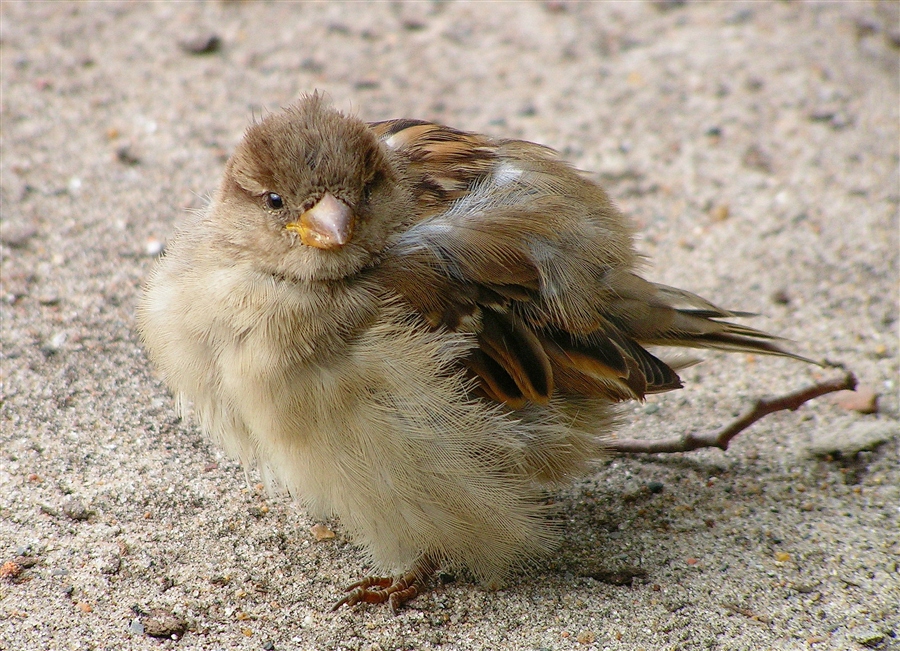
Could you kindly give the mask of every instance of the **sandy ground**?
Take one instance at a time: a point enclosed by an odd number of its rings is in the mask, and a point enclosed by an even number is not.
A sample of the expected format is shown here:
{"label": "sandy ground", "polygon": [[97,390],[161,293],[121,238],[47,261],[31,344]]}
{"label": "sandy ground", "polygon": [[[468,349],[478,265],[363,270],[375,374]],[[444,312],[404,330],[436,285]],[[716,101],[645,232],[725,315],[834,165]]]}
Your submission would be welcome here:
{"label": "sandy ground", "polygon": [[[0,55],[2,90],[2,390],[0,423],[0,649],[684,649],[900,649],[900,438],[898,434],[898,73],[900,5],[886,2],[778,3],[254,3],[2,2]],[[557,496],[566,541],[559,555],[493,593],[456,577],[393,618],[384,607],[327,612],[342,587],[360,574],[360,557],[336,522],[317,523],[287,498],[272,496],[173,412],[172,399],[148,366],[134,331],[134,302],[155,255],[186,211],[202,207],[248,121],[315,88],[327,91],[337,106],[367,118],[421,117],[500,136],[522,137],[554,146],[583,169],[592,170],[639,225],[652,279],[691,289],[725,306],[762,313],[754,324],[793,339],[800,354],[844,362],[878,397],[878,414],[863,415],[826,399],[768,418],[737,438],[729,451],[611,459],[580,484]],[[760,395],[794,390],[830,373],[794,361],[713,354],[685,374],[686,389],[628,407],[623,436],[659,437],[720,427]],[[337,536],[317,543],[312,525],[327,525]]]}

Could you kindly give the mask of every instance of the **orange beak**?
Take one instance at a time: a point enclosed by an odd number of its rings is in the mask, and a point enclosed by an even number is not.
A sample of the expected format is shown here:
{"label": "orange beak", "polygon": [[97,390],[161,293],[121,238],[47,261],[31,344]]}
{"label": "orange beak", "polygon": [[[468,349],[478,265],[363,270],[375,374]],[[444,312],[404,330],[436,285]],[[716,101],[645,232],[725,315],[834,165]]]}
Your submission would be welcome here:
{"label": "orange beak", "polygon": [[352,234],[354,217],[350,208],[342,201],[336,198],[330,193],[326,192],[313,207],[303,213],[298,221],[287,223],[285,229],[299,233],[302,244],[325,250],[338,249],[348,242]]}

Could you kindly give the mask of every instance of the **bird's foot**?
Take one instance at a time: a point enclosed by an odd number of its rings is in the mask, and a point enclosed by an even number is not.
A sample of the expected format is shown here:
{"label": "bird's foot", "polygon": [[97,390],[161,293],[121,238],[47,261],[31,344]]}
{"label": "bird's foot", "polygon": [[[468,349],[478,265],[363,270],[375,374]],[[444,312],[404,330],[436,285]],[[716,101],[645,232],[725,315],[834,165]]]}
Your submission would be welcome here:
{"label": "bird's foot", "polygon": [[344,605],[352,606],[358,603],[378,604],[388,602],[392,611],[396,615],[403,604],[417,596],[422,585],[416,580],[413,572],[398,578],[370,576],[352,584],[345,589],[349,593],[335,604],[332,612]]}
{"label": "bird's foot", "polygon": [[379,604],[387,602],[394,615],[398,614],[401,606],[411,600],[424,591],[424,579],[434,571],[434,565],[429,561],[424,560],[417,563],[413,569],[398,578],[371,576],[366,577],[352,584],[346,588],[347,594],[333,606],[332,612],[345,605],[352,606],[358,603]]}

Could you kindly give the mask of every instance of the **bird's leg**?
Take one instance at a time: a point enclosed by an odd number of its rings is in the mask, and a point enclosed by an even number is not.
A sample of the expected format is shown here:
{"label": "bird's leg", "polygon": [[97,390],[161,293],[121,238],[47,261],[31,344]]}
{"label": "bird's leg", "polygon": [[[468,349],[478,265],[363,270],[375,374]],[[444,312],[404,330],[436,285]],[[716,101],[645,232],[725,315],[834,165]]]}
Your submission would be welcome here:
{"label": "bird's leg", "polygon": [[429,557],[421,557],[408,572],[397,578],[369,576],[346,587],[347,594],[333,606],[332,612],[344,605],[352,606],[358,603],[378,604],[388,602],[392,611],[396,615],[403,604],[413,599],[425,589],[424,581],[436,570],[436,565]]}

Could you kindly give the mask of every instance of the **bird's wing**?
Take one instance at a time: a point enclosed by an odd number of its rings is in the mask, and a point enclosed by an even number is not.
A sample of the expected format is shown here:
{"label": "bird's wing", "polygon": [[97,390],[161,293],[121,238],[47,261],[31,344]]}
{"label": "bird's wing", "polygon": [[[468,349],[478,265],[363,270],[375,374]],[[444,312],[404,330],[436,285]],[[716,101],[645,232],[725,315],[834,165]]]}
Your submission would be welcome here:
{"label": "bird's wing", "polygon": [[435,327],[474,332],[479,344],[465,364],[478,381],[483,395],[516,408],[530,402],[546,403],[555,392],[626,400],[681,387],[676,370],[646,350],[644,345],[672,345],[791,355],[777,346],[769,334],[720,319],[746,315],[723,310],[690,293],[648,282],[634,273],[640,261],[633,248],[631,228],[601,188],[558,159],[554,151],[529,142],[498,140],[422,121],[396,120],[369,125],[385,146],[393,150],[404,166],[418,205],[418,219],[395,238],[376,272]]}

